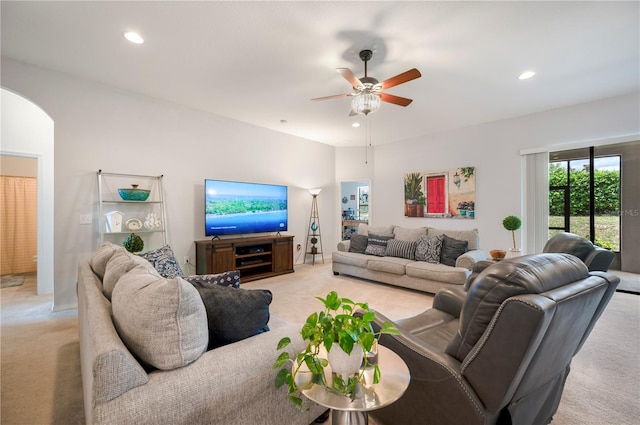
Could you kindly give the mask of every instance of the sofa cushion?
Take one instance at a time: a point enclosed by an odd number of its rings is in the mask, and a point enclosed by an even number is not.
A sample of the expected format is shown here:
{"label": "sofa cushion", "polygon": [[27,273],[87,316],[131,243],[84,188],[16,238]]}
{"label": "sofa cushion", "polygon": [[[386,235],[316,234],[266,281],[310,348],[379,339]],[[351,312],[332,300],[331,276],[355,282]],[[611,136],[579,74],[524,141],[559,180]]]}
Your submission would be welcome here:
{"label": "sofa cushion", "polygon": [[411,260],[415,260],[415,255],[416,247],[417,243],[415,241],[399,240],[395,238],[388,240],[386,252],[386,256],[394,257],[403,258]]}
{"label": "sofa cushion", "polygon": [[103,281],[103,293],[107,299],[111,300],[113,290],[121,277],[138,265],[145,266],[149,269],[153,270],[152,266],[145,260],[137,256],[130,253],[123,248],[122,250],[116,251],[107,263]]}
{"label": "sofa cushion", "polygon": [[126,251],[123,246],[116,245],[110,242],[104,242],[101,246],[95,253],[90,260],[90,264],[91,268],[96,275],[102,280],[105,274],[107,263],[116,252]]}
{"label": "sofa cushion", "polygon": [[240,288],[240,271],[236,270],[216,274],[198,275],[191,275],[183,278],[187,281],[195,286],[199,286],[205,288],[216,286],[222,286],[236,288]]}
{"label": "sofa cushion", "polygon": [[344,252],[338,251],[332,253],[332,262],[342,263],[343,264],[366,268],[369,260],[371,257],[367,255],[353,252]]}
{"label": "sofa cushion", "polygon": [[395,226],[391,225],[381,226],[371,226],[367,224],[361,223],[358,227],[358,234],[367,236],[371,233],[380,235],[391,236],[393,235],[393,231]]}
{"label": "sofa cushion", "polygon": [[519,257],[501,261],[481,271],[471,286],[462,308],[460,316],[459,329],[455,337],[447,346],[446,353],[462,361],[466,358],[488,327],[494,315],[505,300],[517,295],[542,293],[588,277],[589,272],[585,264],[576,257],[566,254],[539,254]]}
{"label": "sofa cushion", "polygon": [[427,234],[427,227],[412,228],[408,228],[400,226],[395,226],[393,230],[394,238],[399,240],[408,241],[419,241],[420,237]]}
{"label": "sofa cushion", "polygon": [[422,235],[416,247],[415,259],[418,261],[424,261],[436,264],[440,262],[441,251],[442,249],[443,235],[431,235],[433,236]]}
{"label": "sofa cushion", "polygon": [[456,261],[458,257],[466,252],[468,247],[468,241],[455,239],[445,234],[443,236],[440,263],[450,266],[455,267]]}
{"label": "sofa cushion", "polygon": [[468,250],[473,250],[480,249],[479,233],[478,229],[466,230],[446,230],[435,228],[428,228],[428,235],[441,235],[446,234],[450,237],[455,239],[468,241]]}
{"label": "sofa cushion", "polygon": [[365,254],[370,255],[381,256],[385,256],[388,240],[394,237],[391,235],[380,235],[372,233],[368,233],[368,244],[365,250]]}
{"label": "sofa cushion", "polygon": [[193,285],[178,277],[170,279],[160,277],[153,268],[139,265],[121,277],[112,294],[112,305],[113,321],[120,336],[131,352],[143,362],[158,369],[169,370],[185,366],[199,358],[202,353],[206,351],[208,343],[207,316],[201,297]]}
{"label": "sofa cushion", "polygon": [[212,349],[244,339],[254,335],[269,331],[269,306],[272,300],[272,293],[268,290],[247,290],[239,288],[224,287],[216,285],[204,287],[195,282],[194,286],[201,297],[206,310],[209,335],[208,349]]}
{"label": "sofa cushion", "polygon": [[467,277],[470,273],[470,271],[466,269],[458,267],[452,267],[441,264],[435,264],[421,261],[417,261],[406,265],[405,269],[408,276],[440,282],[455,284],[464,285]]}
{"label": "sofa cushion", "polygon": [[177,276],[182,277],[184,276],[183,272],[170,246],[167,245],[161,248],[149,251],[140,256],[149,261],[160,275],[167,278],[172,278]]}
{"label": "sofa cushion", "polygon": [[401,275],[405,275],[405,266],[414,262],[411,260],[401,258],[386,256],[385,257],[373,258],[368,261],[367,269],[374,271],[378,271]]}
{"label": "sofa cushion", "polygon": [[364,253],[368,244],[368,239],[367,235],[353,234],[350,239],[349,252]]}

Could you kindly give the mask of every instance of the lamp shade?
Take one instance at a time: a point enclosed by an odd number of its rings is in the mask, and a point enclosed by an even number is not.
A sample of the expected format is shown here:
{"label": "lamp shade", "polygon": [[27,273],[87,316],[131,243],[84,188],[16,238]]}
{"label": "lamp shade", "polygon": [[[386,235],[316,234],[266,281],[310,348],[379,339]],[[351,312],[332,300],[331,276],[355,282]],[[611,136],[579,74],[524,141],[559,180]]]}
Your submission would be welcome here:
{"label": "lamp shade", "polygon": [[320,188],[316,188],[312,189],[309,189],[309,193],[314,196],[316,196],[320,193],[322,189]]}
{"label": "lamp shade", "polygon": [[376,94],[368,92],[364,92],[357,95],[353,98],[351,107],[353,112],[359,114],[363,114],[367,115],[369,113],[374,112],[379,109],[381,103],[380,96]]}

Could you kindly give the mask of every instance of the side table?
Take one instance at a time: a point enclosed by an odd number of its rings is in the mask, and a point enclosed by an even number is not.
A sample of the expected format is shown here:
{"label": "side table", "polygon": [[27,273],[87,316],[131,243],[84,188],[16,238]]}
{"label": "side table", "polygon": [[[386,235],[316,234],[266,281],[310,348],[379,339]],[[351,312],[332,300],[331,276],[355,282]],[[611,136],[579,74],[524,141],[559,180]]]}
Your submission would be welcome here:
{"label": "side table", "polygon": [[[373,384],[373,367],[365,370],[365,383],[358,388],[356,398],[352,401],[348,397],[331,392],[321,385],[314,385],[301,391],[310,400],[330,409],[332,425],[368,425],[368,411],[375,410],[395,402],[405,393],[410,381],[410,375],[407,365],[396,353],[385,347],[378,345],[378,363],[381,373],[381,381],[377,384]],[[330,368],[326,368],[325,373],[330,374]]]}

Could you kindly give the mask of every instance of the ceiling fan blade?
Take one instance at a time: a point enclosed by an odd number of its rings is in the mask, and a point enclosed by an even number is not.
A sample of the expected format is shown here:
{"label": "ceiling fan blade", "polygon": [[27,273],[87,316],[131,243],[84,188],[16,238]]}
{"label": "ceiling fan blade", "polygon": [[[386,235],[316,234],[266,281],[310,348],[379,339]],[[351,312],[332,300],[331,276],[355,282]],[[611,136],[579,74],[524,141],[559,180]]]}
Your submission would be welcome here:
{"label": "ceiling fan blade", "polygon": [[391,87],[399,85],[417,78],[421,77],[421,73],[415,68],[407,71],[390,78],[380,83],[379,83],[383,90],[385,90]]}
{"label": "ceiling fan blade", "polygon": [[317,101],[334,99],[352,96],[354,94],[350,93],[349,94],[345,94],[335,95],[323,97],[316,98],[310,99],[313,101]]}
{"label": "ceiling fan blade", "polygon": [[340,74],[351,84],[354,89],[358,89],[364,87],[363,83],[358,79],[358,78],[350,69],[346,68],[337,68],[336,71]]}
{"label": "ceiling fan blade", "polygon": [[406,98],[393,95],[385,93],[381,93],[380,96],[381,100],[387,102],[406,107],[414,100]]}

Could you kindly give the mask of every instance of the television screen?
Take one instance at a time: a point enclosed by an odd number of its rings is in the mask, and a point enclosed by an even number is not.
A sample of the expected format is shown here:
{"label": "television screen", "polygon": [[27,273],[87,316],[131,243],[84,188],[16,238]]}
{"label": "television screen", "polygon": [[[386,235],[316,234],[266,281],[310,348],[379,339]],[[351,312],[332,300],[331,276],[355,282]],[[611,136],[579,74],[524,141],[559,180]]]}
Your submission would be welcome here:
{"label": "television screen", "polygon": [[287,204],[287,186],[240,182],[205,179],[205,228],[206,236],[286,231],[288,223]]}

